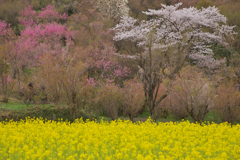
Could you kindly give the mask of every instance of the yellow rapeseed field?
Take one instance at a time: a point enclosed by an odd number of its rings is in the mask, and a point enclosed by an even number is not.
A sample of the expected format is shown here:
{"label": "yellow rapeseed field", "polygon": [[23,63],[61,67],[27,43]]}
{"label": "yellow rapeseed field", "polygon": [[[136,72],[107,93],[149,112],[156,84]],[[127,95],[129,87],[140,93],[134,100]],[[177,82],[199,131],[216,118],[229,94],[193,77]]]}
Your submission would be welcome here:
{"label": "yellow rapeseed field", "polygon": [[0,159],[12,159],[16,160],[35,159],[62,159],[70,160],[81,159],[88,160],[103,159],[116,160],[121,159],[126,160],[131,159],[142,160],[165,159],[169,160],[174,159],[214,159],[218,160],[223,159],[240,159],[240,125],[234,125],[232,128],[231,125],[225,123],[221,124],[216,124],[200,125],[187,122],[173,123],[154,123],[149,120],[143,123],[132,123],[129,121],[121,121],[121,120],[109,122],[102,121],[100,122],[88,121],[84,123],[81,119],[74,123],[64,122],[54,122],[38,119],[29,119],[19,122],[4,122],[0,123]]}

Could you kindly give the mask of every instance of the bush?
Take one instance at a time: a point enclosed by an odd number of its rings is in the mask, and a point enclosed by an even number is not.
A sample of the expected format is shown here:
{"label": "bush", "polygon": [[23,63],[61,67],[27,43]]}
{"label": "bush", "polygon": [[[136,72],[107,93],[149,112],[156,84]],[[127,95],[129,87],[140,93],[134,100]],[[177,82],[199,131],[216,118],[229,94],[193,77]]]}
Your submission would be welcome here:
{"label": "bush", "polygon": [[173,98],[174,103],[172,103],[172,105],[171,109],[172,113],[179,116],[179,113],[176,113],[180,110],[183,111],[183,114],[185,109],[187,112],[192,118],[194,122],[198,122],[203,121],[205,116],[209,111],[209,107],[212,102],[211,99],[213,96],[213,90],[210,85],[209,80],[204,76],[203,72],[199,71],[196,67],[187,66],[181,70],[179,75],[176,75],[176,79],[172,86],[171,95]]}
{"label": "bush", "polygon": [[240,120],[240,91],[236,89],[233,82],[226,82],[228,83],[221,84],[217,89],[217,95],[218,96],[214,97],[214,110],[221,118],[223,122],[227,122],[232,124],[232,123],[237,121]]}
{"label": "bush", "polygon": [[97,96],[95,98],[95,103],[101,110],[104,115],[109,117],[113,120],[117,119],[119,108],[120,110],[122,100],[123,98],[122,90],[116,85],[112,83],[102,83],[97,92]]}
{"label": "bush", "polygon": [[161,108],[159,107],[156,108],[156,112],[159,114],[160,118],[166,118],[169,114],[175,119],[179,120],[184,119],[184,118],[189,116],[188,112],[187,111],[182,105],[182,104],[175,100],[174,94],[172,93],[170,93],[163,101],[161,104]]}
{"label": "bush", "polygon": [[123,95],[124,99],[123,106],[123,115],[125,116],[129,116],[130,120],[133,121],[133,118],[137,116],[144,108],[143,109],[144,101],[144,92],[142,84],[135,78],[136,79],[126,81],[124,82]]}
{"label": "bush", "polygon": [[93,78],[89,78],[89,80],[87,77],[83,77],[79,83],[81,84],[81,88],[78,90],[76,98],[76,104],[73,105],[78,108],[79,108],[85,112],[86,113],[93,113],[98,116],[101,111],[96,100],[96,99],[98,88],[97,82],[95,82]]}

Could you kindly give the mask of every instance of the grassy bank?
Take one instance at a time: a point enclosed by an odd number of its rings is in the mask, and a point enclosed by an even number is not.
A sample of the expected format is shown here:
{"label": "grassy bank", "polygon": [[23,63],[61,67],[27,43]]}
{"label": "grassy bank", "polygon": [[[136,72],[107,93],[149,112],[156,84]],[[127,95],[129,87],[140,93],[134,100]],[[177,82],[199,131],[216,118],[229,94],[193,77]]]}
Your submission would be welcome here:
{"label": "grassy bank", "polygon": [[[111,121],[111,118],[107,117],[103,116],[105,115],[96,116],[84,113],[84,111],[77,108],[66,106],[61,105],[63,106],[57,105],[59,106],[48,104],[25,104],[21,101],[11,98],[10,98],[8,103],[4,103],[0,102],[0,121],[13,119],[13,120],[17,121],[21,119],[25,119],[25,117],[41,117],[45,119],[52,120],[56,120],[60,119],[72,121],[77,118],[83,117],[83,119],[97,119],[99,122],[102,118],[105,121]],[[214,111],[210,111],[205,117],[204,121],[212,122],[217,123],[222,123],[222,121],[220,117]],[[161,118],[156,121],[159,122],[180,122],[183,120],[182,119],[175,119],[173,116],[169,115],[165,118]],[[134,118],[134,121],[146,121],[150,116],[149,112],[144,110],[143,114],[140,115]],[[193,121],[191,117],[190,116],[183,119],[186,120],[187,120],[192,123]],[[130,118],[122,116],[117,117],[123,120],[127,120]],[[239,124],[240,122],[236,122],[233,124]]]}

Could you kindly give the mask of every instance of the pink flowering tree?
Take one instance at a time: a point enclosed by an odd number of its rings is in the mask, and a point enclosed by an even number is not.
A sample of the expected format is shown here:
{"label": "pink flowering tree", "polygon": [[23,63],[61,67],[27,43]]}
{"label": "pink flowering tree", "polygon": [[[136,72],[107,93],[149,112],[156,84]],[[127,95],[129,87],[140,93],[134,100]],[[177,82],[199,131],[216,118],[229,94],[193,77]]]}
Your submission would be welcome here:
{"label": "pink flowering tree", "polygon": [[34,26],[32,25],[36,24],[36,18],[37,14],[36,11],[34,11],[32,6],[29,6],[29,7],[24,10],[25,11],[20,12],[20,18],[19,16],[18,20],[21,25],[28,26]]}
{"label": "pink flowering tree", "polygon": [[104,80],[117,82],[122,80],[126,75],[129,75],[130,71],[126,66],[120,65],[117,58],[119,58],[115,55],[116,49],[114,45],[113,37],[113,33],[110,29],[105,29],[104,26],[105,26],[103,22],[105,21],[101,14],[95,9],[90,9],[83,13],[79,13],[71,16],[68,22],[69,25],[74,29],[73,34],[74,41],[76,44],[75,51],[79,55],[77,59],[83,61],[88,73],[88,77],[96,78],[96,77],[100,80]]}
{"label": "pink flowering tree", "polygon": [[225,63],[225,60],[217,60],[213,58],[212,59],[213,53],[210,47],[212,43],[219,43],[223,45],[227,45],[225,42],[225,36],[229,34],[233,34],[233,27],[226,25],[227,18],[219,13],[219,10],[215,7],[203,8],[199,10],[193,7],[188,8],[178,9],[183,3],[177,3],[179,4],[168,6],[162,4],[163,8],[159,10],[155,10],[149,9],[149,11],[143,13],[153,18],[147,21],[139,21],[131,17],[122,17],[120,23],[116,25],[113,29],[115,32],[114,40],[118,41],[123,40],[130,40],[136,42],[138,46],[144,50],[142,53],[136,53],[136,57],[144,86],[146,102],[151,116],[153,117],[154,110],[167,95],[167,91],[162,97],[157,98],[158,90],[163,78],[166,77],[173,78],[175,73],[178,73],[181,68],[188,62],[196,63],[200,67],[208,68],[213,71],[219,68],[223,64]]}
{"label": "pink flowering tree", "polygon": [[42,9],[42,11],[38,14],[37,19],[38,17],[38,21],[46,23],[47,22],[61,22],[59,21],[65,22],[67,20],[68,16],[66,13],[62,14],[62,15],[57,12],[54,6],[48,5],[47,7]]}
{"label": "pink flowering tree", "polygon": [[130,72],[128,68],[120,66],[114,58],[115,57],[114,53],[108,50],[109,49],[107,45],[106,45],[104,50],[99,51],[101,52],[96,52],[94,53],[95,67],[101,70],[101,72],[100,77],[103,79],[114,80],[112,79],[119,78],[125,76],[127,76]]}
{"label": "pink flowering tree", "polygon": [[3,44],[5,44],[10,40],[14,39],[15,37],[14,33],[11,27],[10,28],[10,24],[8,24],[4,21],[0,20],[0,45]]}
{"label": "pink flowering tree", "polygon": [[24,10],[20,13],[19,22],[21,25],[28,26],[32,26],[36,24],[42,23],[59,22],[66,22],[68,15],[66,13],[62,14],[62,15],[57,12],[54,6],[49,5],[45,8],[43,8],[41,12],[37,13],[37,12],[33,10],[33,6],[30,6]]}
{"label": "pink flowering tree", "polygon": [[[78,47],[75,48],[75,52],[78,52],[79,57],[77,58],[83,61],[88,71],[88,75],[91,77],[97,77],[103,80],[113,81],[114,80],[118,80],[130,74],[130,70],[125,66],[121,66],[118,61],[116,54],[115,56],[116,50],[114,46],[114,41],[112,40],[113,32],[109,30],[104,30],[104,24],[102,23],[103,19],[98,19],[99,15],[94,12],[98,11],[90,11],[94,15],[88,17],[82,14],[76,15],[71,17],[70,24],[76,27],[76,31],[73,31],[73,37]],[[78,27],[74,25],[79,25],[81,24],[82,26],[78,28]],[[90,17],[94,17],[94,19],[88,18]]]}
{"label": "pink flowering tree", "polygon": [[69,31],[67,26],[59,23],[62,20],[67,20],[67,15],[65,14],[61,15],[56,11],[54,7],[49,5],[45,8],[43,8],[41,12],[38,13],[34,11],[32,6],[30,6],[21,12],[19,19],[19,23],[24,26],[21,32],[19,37],[14,41],[10,41],[9,44],[12,45],[12,49],[10,53],[9,52],[9,57],[11,61],[14,72],[14,78],[17,78],[18,82],[18,87],[20,91],[20,85],[21,75],[25,69],[29,69],[37,65],[38,58],[44,53],[55,55],[62,54],[64,49],[63,47],[67,45],[71,44],[71,32]]}

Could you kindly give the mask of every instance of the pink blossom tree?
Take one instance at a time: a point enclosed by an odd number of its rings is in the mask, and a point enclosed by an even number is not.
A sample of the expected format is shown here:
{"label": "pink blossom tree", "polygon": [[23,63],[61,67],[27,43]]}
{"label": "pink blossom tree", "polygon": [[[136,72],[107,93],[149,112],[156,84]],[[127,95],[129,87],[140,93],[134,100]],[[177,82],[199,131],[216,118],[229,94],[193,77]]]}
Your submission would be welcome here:
{"label": "pink blossom tree", "polygon": [[68,17],[68,15],[66,13],[62,14],[62,15],[57,12],[54,6],[48,5],[47,7],[42,9],[42,11],[38,14],[37,18],[38,17],[40,22],[58,22],[62,20],[62,21],[66,21]]}
{"label": "pink blossom tree", "polygon": [[131,17],[122,17],[120,23],[116,25],[113,29],[115,32],[114,40],[118,41],[123,40],[130,40],[136,42],[138,46],[145,51],[136,54],[136,58],[142,75],[142,81],[144,86],[146,102],[151,116],[153,117],[154,110],[167,95],[167,92],[161,97],[157,99],[158,90],[164,76],[165,77],[173,78],[175,73],[178,73],[179,71],[184,65],[188,61],[195,63],[200,67],[205,67],[215,71],[217,69],[226,61],[222,60],[216,60],[212,58],[213,53],[210,47],[212,43],[219,43],[223,45],[227,45],[225,42],[225,35],[233,34],[233,27],[226,25],[227,18],[220,14],[218,9],[214,7],[203,8],[199,10],[193,7],[188,8],[178,9],[183,3],[177,3],[179,4],[168,6],[162,4],[163,8],[159,10],[155,10],[149,9],[149,11],[143,13],[151,17],[151,19],[147,21],[139,21]]}
{"label": "pink blossom tree", "polygon": [[67,20],[67,15],[65,14],[61,15],[56,11],[54,7],[49,5],[45,8],[43,8],[41,12],[37,13],[34,11],[32,6],[30,6],[20,13],[19,22],[25,27],[21,31],[20,36],[14,41],[8,42],[12,45],[12,49],[9,55],[10,60],[14,71],[15,78],[17,75],[19,91],[20,89],[20,76],[24,69],[28,69],[37,65],[37,61],[39,56],[46,52],[53,55],[61,54],[64,49],[62,48],[68,44],[66,43],[71,43],[71,33],[66,25],[59,24],[60,20]]}
{"label": "pink blossom tree", "polygon": [[106,78],[110,80],[112,80],[116,78],[121,78],[119,77],[127,76],[130,72],[128,68],[127,67],[123,67],[118,64],[116,60],[112,59],[115,57],[114,53],[109,50],[109,46],[106,45],[104,50],[100,50],[100,52],[96,52],[94,53],[95,67],[101,70],[101,74],[100,77],[102,78]]}
{"label": "pink blossom tree", "polygon": [[114,46],[114,41],[112,40],[113,32],[109,30],[104,28],[104,20],[101,15],[95,10],[87,10],[89,11],[81,15],[81,13],[71,16],[69,23],[75,30],[73,33],[73,37],[78,47],[75,48],[75,52],[78,52],[79,57],[77,58],[83,61],[88,71],[88,75],[91,77],[97,77],[103,80],[107,79],[111,81],[114,79],[120,79],[124,77],[130,73],[128,68],[120,65],[117,59],[118,57],[114,54],[116,50]]}
{"label": "pink blossom tree", "polygon": [[35,24],[36,24],[36,20],[35,18],[37,15],[36,11],[34,11],[32,6],[29,6],[29,7],[25,9],[25,10],[20,13],[20,18],[19,16],[18,20],[21,25],[27,26],[31,26]]}
{"label": "pink blossom tree", "polygon": [[10,28],[10,24],[8,24],[4,21],[0,20],[0,44],[5,44],[10,40],[14,39],[15,37],[14,33],[11,27]]}
{"label": "pink blossom tree", "polygon": [[20,24],[26,26],[32,26],[36,24],[42,23],[59,22],[65,22],[67,20],[68,16],[66,13],[62,14],[62,15],[57,12],[54,6],[49,5],[45,8],[43,8],[41,12],[37,13],[37,12],[33,10],[33,6],[30,6],[22,11],[20,14],[19,21]]}

